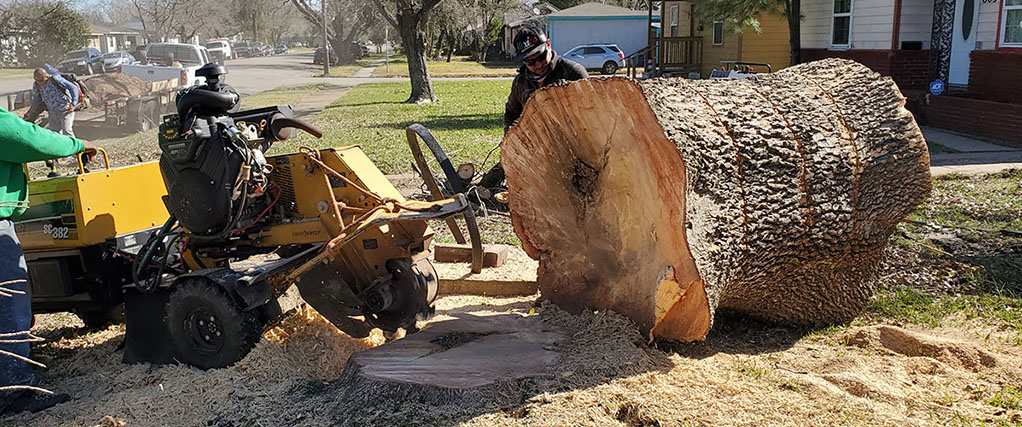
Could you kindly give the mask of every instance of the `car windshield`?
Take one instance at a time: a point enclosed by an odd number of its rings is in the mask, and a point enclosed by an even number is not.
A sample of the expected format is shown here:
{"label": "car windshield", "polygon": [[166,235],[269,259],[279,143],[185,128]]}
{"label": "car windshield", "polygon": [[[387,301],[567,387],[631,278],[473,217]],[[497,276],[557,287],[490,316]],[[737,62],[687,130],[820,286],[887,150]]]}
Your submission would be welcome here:
{"label": "car windshield", "polygon": [[73,51],[66,54],[62,61],[85,58],[87,55],[87,50],[79,50],[77,51]]}
{"label": "car windshield", "polygon": [[181,62],[184,65],[201,65],[206,63],[207,61],[199,47],[192,45],[157,45],[150,48],[149,53],[150,62],[161,62],[168,57],[168,54],[173,53],[175,61]]}
{"label": "car windshield", "polygon": [[615,52],[621,52],[621,50],[616,46],[614,45],[610,45],[612,46],[607,46],[609,49]]}
{"label": "car windshield", "polygon": [[211,42],[206,44],[207,49],[211,49],[222,48],[226,47],[226,43],[224,42]]}
{"label": "car windshield", "polygon": [[120,58],[123,54],[120,52],[111,52],[103,55],[103,58],[108,59],[116,58]]}

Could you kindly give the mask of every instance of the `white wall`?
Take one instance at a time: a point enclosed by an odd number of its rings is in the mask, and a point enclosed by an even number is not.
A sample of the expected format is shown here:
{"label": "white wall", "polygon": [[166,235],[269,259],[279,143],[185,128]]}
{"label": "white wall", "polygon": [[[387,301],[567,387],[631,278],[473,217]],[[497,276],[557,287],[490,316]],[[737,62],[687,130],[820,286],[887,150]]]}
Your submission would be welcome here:
{"label": "white wall", "polygon": [[647,18],[643,17],[639,19],[593,20],[549,20],[549,31],[553,49],[559,54],[564,54],[576,46],[584,44],[617,44],[626,56],[647,46],[648,40],[646,29],[647,23]]}
{"label": "white wall", "polygon": [[902,19],[900,24],[899,47],[900,49],[900,42],[911,41],[921,41],[923,50],[931,49],[931,45],[934,5],[935,0],[903,0],[902,9]]}
{"label": "white wall", "polygon": [[996,41],[1000,30],[998,23],[1001,6],[1001,2],[988,3],[978,0],[979,6],[979,13],[977,21],[977,50],[992,50],[996,48]]}
{"label": "white wall", "polygon": [[801,23],[801,47],[804,48],[816,49],[829,47],[830,37],[831,19],[833,7],[832,0],[803,0],[801,7],[804,19]]}
{"label": "white wall", "polygon": [[[851,49],[890,49],[892,39],[894,6],[892,0],[853,0],[852,17]],[[802,23],[802,33],[801,40],[803,48],[830,48],[832,20],[833,14],[833,0],[805,0],[802,4],[802,9],[805,19]]]}

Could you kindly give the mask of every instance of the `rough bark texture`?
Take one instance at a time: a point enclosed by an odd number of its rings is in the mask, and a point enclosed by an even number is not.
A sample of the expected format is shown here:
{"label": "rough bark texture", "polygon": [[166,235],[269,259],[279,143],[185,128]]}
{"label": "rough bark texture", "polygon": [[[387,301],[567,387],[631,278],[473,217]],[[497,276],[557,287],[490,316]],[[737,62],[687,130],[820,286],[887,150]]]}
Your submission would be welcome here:
{"label": "rough bark texture", "polygon": [[507,173],[513,223],[526,251],[540,262],[538,282],[544,297],[567,308],[605,308],[622,312],[654,336],[684,340],[704,338],[716,308],[731,308],[771,321],[793,324],[829,323],[853,318],[867,303],[883,249],[896,224],[930,194],[929,158],[925,142],[896,85],[859,64],[843,60],[825,60],[746,80],[713,80],[659,79],[640,82],[624,79],[587,80],[535,92],[520,120],[503,141],[501,161]]}

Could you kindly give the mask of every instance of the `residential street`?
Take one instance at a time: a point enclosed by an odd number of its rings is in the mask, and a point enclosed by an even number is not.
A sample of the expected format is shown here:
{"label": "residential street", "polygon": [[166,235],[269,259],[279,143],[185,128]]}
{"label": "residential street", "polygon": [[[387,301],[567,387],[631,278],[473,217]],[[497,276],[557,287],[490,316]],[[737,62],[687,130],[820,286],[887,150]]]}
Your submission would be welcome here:
{"label": "residential street", "polygon": [[[337,77],[323,78],[313,76],[322,73],[322,66],[312,64],[312,52],[300,52],[281,55],[238,59],[226,62],[229,73],[226,79],[227,83],[234,87],[244,96],[274,89],[283,86],[308,83],[330,83],[338,86],[349,87],[368,82],[399,81],[406,81],[408,78],[396,77],[368,77],[369,73],[358,73],[359,77],[335,78]],[[30,89],[32,84],[32,78],[0,80],[0,95]],[[466,78],[433,78],[438,81],[464,79]],[[505,77],[496,77],[496,79],[509,79]]]}

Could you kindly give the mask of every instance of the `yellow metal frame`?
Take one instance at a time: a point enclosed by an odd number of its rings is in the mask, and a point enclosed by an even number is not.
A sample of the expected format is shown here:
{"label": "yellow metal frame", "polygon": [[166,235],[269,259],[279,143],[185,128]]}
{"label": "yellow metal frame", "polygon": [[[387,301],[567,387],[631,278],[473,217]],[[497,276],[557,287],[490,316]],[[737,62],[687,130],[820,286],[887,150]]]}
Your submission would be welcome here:
{"label": "yellow metal frame", "polygon": [[[157,162],[150,162],[136,165],[87,173],[80,167],[80,175],[33,180],[28,183],[29,199],[29,210],[16,219],[16,230],[25,250],[38,250],[76,248],[102,243],[110,238],[151,228],[163,224],[169,216],[161,198],[167,194]],[[37,213],[44,205],[58,207],[47,214]]]}

